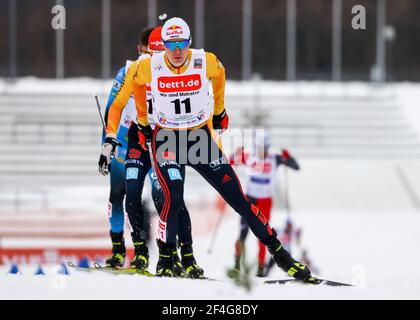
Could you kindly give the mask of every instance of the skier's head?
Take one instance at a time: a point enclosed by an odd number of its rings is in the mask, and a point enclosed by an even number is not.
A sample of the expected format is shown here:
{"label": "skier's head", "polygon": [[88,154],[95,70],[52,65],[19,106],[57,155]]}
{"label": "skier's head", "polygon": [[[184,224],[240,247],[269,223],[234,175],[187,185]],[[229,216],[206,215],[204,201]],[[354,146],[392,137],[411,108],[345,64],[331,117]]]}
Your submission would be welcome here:
{"label": "skier's head", "polygon": [[180,18],[175,17],[166,21],[163,26],[161,34],[165,47],[165,52],[170,62],[174,67],[178,67],[182,66],[185,62],[188,56],[188,50],[191,43],[191,35],[190,30],[188,24],[184,20]]}
{"label": "skier's head", "polygon": [[164,44],[161,37],[161,33],[162,27],[160,26],[154,29],[151,33],[148,40],[148,50],[150,54],[152,54],[166,50],[165,49]]}
{"label": "skier's head", "polygon": [[285,232],[291,232],[293,228],[293,225],[291,220],[290,219],[289,217],[286,221],[285,230]]}
{"label": "skier's head", "polygon": [[154,29],[155,28],[147,27],[146,27],[139,32],[139,36],[137,48],[139,55],[149,53],[148,50],[148,45],[149,37],[152,32]]}
{"label": "skier's head", "polygon": [[256,151],[260,158],[265,158],[268,153],[270,146],[270,136],[268,131],[266,130],[264,130],[264,134],[257,134],[256,139]]}

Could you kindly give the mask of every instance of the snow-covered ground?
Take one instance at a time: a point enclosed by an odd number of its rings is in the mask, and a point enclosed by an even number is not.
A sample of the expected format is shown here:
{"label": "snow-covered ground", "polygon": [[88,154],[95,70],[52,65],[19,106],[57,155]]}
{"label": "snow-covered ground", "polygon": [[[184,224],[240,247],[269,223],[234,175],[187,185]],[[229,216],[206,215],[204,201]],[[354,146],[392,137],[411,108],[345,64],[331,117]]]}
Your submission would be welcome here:
{"label": "snow-covered ground", "polygon": [[[303,228],[303,244],[317,268],[320,276],[339,281],[352,283],[358,286],[349,288],[316,287],[297,285],[271,285],[261,284],[262,279],[254,278],[252,288],[249,292],[228,280],[225,272],[233,263],[234,242],[239,229],[237,216],[232,212],[225,217],[218,234],[212,254],[207,252],[211,239],[211,235],[195,238],[195,249],[197,260],[205,269],[207,276],[223,280],[225,282],[200,281],[194,280],[149,278],[140,276],[120,276],[98,273],[88,273],[72,271],[70,276],[54,274],[57,268],[53,266],[44,266],[47,276],[33,276],[36,266],[21,266],[21,275],[6,274],[8,266],[0,267],[0,299],[161,299],[361,299],[420,299],[420,253],[418,249],[420,238],[418,227],[420,223],[420,213],[415,211],[392,212],[382,213],[341,211],[327,212],[293,212],[294,223]],[[256,261],[257,244],[254,237],[250,236],[247,243],[247,256],[249,264]],[[282,226],[285,213],[277,211],[273,215],[272,226]],[[157,251],[152,244],[151,257],[151,270],[155,267]],[[276,270],[270,274],[270,278],[284,278],[282,271]],[[299,248],[295,250],[295,256],[300,257]]]}
{"label": "snow-covered ground", "polygon": [[[207,276],[224,281],[219,282],[177,279],[162,279],[137,276],[119,276],[97,273],[71,272],[70,276],[56,275],[56,266],[49,265],[43,266],[47,276],[33,276],[36,265],[20,266],[22,274],[16,275],[6,274],[10,266],[0,266],[0,299],[218,299],[420,299],[420,231],[420,211],[413,209],[415,204],[396,175],[396,166],[401,167],[406,179],[412,186],[414,195],[420,196],[419,161],[394,162],[378,161],[312,161],[303,161],[301,173],[290,175],[290,193],[293,222],[303,228],[303,243],[319,272],[319,276],[356,285],[350,288],[317,287],[297,285],[263,285],[261,279],[254,278],[251,292],[227,280],[226,270],[233,265],[234,243],[239,231],[238,217],[232,212],[224,218],[212,254],[207,253],[211,240],[211,233],[197,232],[195,239],[195,251],[198,262],[205,270]],[[253,95],[257,91],[262,94],[276,94],[295,97],[303,96],[366,97],[373,95],[387,96],[398,99],[403,110],[420,138],[420,84],[393,84],[380,88],[360,83],[339,84],[320,82],[278,83],[274,82],[254,83],[243,83],[229,82],[227,92]],[[0,79],[0,94],[19,93],[81,93],[90,94],[95,91],[107,92],[112,81],[85,79],[56,81],[25,78],[14,84],[10,84]],[[107,193],[104,187],[79,189],[77,194],[73,188],[58,189],[49,193],[48,204],[53,209],[80,211],[81,207],[94,214],[104,215]],[[193,207],[193,229],[204,230],[208,221],[203,215],[214,214],[207,208],[206,212]],[[247,243],[247,257],[249,262],[256,262],[257,242],[251,234]],[[285,213],[276,209],[272,216],[272,225],[276,227],[284,225]],[[186,198],[192,200],[202,196],[201,192],[190,189],[186,183]],[[151,244],[151,271],[154,271],[157,255],[156,246]],[[24,241],[37,245],[59,245],[58,240],[51,240],[47,243],[30,239]],[[1,246],[18,245],[23,242],[4,239]],[[269,278],[286,278],[280,270],[271,273]],[[300,258],[300,249],[295,247],[295,257]],[[85,197],[78,199],[81,190]],[[109,240],[105,239],[99,242],[107,244]],[[42,208],[43,203],[40,199],[38,206]],[[34,198],[41,198],[35,193]]]}

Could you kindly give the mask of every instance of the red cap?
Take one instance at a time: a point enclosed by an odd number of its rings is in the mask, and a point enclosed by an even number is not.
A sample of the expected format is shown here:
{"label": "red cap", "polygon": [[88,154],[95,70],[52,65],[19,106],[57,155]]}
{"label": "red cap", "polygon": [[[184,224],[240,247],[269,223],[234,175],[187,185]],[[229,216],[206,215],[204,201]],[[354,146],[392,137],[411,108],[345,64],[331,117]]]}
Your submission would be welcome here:
{"label": "red cap", "polygon": [[164,51],[164,44],[161,37],[161,33],[162,27],[160,26],[158,27],[156,27],[151,33],[149,37],[148,43],[148,47],[149,51],[153,52],[154,51]]}

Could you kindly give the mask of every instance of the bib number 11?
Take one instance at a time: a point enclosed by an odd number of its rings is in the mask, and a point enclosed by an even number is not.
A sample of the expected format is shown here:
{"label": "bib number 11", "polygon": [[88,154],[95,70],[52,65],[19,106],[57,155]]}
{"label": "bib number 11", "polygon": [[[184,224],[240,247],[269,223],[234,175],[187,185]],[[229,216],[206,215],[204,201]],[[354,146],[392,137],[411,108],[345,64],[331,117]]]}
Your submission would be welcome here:
{"label": "bib number 11", "polygon": [[180,102],[180,99],[177,99],[170,102],[173,103],[175,107],[175,114],[181,114],[181,104],[184,104],[185,106],[185,113],[191,113],[191,107],[190,98],[188,98]]}

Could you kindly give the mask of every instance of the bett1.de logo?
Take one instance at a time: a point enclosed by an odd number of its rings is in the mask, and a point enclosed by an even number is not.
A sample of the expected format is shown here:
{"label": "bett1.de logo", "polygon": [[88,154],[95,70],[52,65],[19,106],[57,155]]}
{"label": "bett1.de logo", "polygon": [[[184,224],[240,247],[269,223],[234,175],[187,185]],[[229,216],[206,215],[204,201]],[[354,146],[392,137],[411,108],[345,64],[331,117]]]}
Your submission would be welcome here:
{"label": "bett1.de logo", "polygon": [[160,92],[168,93],[169,92],[176,92],[195,91],[200,89],[202,84],[201,83],[201,78],[199,74],[194,74],[190,75],[181,76],[173,77],[158,77],[158,87]]}

